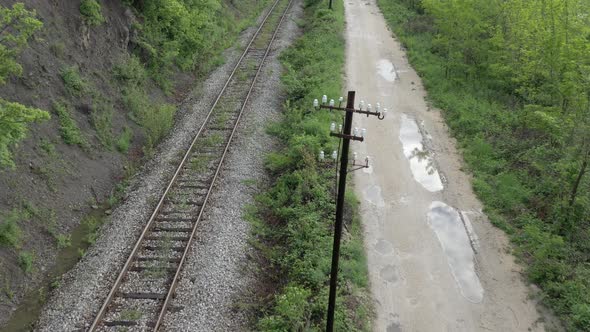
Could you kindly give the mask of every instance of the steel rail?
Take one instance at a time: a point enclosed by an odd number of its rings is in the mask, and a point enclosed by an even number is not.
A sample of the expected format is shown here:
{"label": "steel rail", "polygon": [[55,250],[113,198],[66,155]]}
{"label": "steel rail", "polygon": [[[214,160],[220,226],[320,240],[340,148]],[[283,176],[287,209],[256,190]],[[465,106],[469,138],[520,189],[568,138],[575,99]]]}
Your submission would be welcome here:
{"label": "steel rail", "polygon": [[[182,170],[190,156],[193,148],[210,118],[217,105],[240,66],[243,60],[251,49],[253,43],[265,25],[268,19],[273,12],[275,8],[282,0],[276,0],[266,15],[238,60],[232,71],[208,112],[206,117],[197,132],[159,201],[147,224],[144,228],[108,295],[88,331],[93,332],[98,328],[106,312],[136,256],[142,243],[149,232],[166,199],[168,193],[175,183],[178,176]],[[268,45],[260,66],[257,71],[241,109],[212,181],[208,189],[207,195],[201,208],[193,229],[170,288],[157,321],[154,327],[154,331],[157,331],[161,323],[170,301],[171,296],[176,287],[177,282],[189,249],[193,242],[196,229],[203,214],[204,209],[214,185],[231,142],[239,123],[239,121],[245,108],[265,60],[277,35],[279,28],[283,21],[293,0],[290,0],[278,24]]]}
{"label": "steel rail", "polygon": [[226,155],[239,124],[241,118],[246,107],[259,75],[262,70],[263,66],[268,55],[281,25],[290,7],[293,0],[290,0],[279,21],[256,73],[252,81],[252,83],[237,117],[235,125],[231,133],[211,183],[196,221],[187,246],[184,252],[168,293],[153,331],[157,331],[161,324],[172,296],[173,296],[184,262],[192,244],[196,230],[203,214],[211,193],[221,169]]}

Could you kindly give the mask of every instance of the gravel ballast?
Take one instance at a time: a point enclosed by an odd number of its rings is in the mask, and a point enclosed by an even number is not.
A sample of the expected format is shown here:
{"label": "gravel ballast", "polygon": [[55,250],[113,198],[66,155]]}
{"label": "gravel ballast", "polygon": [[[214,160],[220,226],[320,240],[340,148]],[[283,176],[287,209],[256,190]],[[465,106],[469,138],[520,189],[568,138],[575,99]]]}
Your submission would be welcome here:
{"label": "gravel ballast", "polygon": [[190,251],[190,257],[185,265],[177,291],[177,296],[171,305],[184,309],[166,315],[164,325],[165,331],[248,331],[250,321],[246,311],[241,309],[242,299],[246,302],[252,302],[243,297],[248,296],[258,277],[251,265],[257,263],[249,258],[253,249],[248,242],[250,235],[250,224],[243,218],[244,208],[252,202],[257,189],[267,178],[263,163],[265,155],[276,147],[276,142],[265,130],[268,123],[279,121],[285,96],[280,91],[281,64],[278,58],[280,52],[288,46],[298,34],[299,29],[294,21],[303,14],[300,1],[294,1],[289,13],[282,25],[276,40],[263,68],[248,106],[239,126],[238,133],[226,158],[224,165],[205,218],[199,227],[198,235]]}
{"label": "gravel ballast", "polygon": [[[176,331],[202,331],[225,330],[246,325],[247,318],[232,310],[233,301],[240,288],[247,286],[257,276],[241,274],[241,269],[247,261],[249,224],[241,218],[244,205],[251,201],[256,191],[249,181],[264,181],[263,156],[272,149],[273,144],[264,129],[267,122],[278,118],[283,100],[279,91],[281,66],[277,58],[279,53],[292,41],[298,30],[294,19],[301,14],[300,0],[296,0],[289,16],[284,22],[258,83],[231,149],[226,158],[225,165],[193,245],[177,291],[178,295],[173,304],[185,308],[178,312],[168,314],[165,324],[165,330]],[[52,293],[40,317],[36,331],[67,331],[87,329],[101,306],[127,257],[165,188],[182,156],[205,117],[207,112],[241,54],[241,50],[231,49],[226,52],[226,63],[213,72],[200,88],[193,91],[180,107],[175,127],[159,147],[155,155],[132,180],[126,201],[114,210],[102,228],[98,239],[85,256],[72,270],[63,276],[60,287]],[[250,28],[243,33],[240,40],[241,48],[245,45],[256,29]]]}

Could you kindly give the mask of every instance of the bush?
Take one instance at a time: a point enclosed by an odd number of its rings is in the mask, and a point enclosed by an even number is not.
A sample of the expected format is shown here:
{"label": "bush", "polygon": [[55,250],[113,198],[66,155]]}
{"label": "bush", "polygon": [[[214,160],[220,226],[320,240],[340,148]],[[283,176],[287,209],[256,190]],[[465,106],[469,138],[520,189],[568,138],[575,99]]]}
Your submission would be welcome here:
{"label": "bush", "polygon": [[65,143],[71,145],[77,145],[83,148],[88,147],[88,143],[82,134],[74,119],[72,119],[69,107],[65,102],[57,102],[53,104],[53,107],[56,112],[58,116],[60,127],[60,134]]}
{"label": "bush", "polygon": [[87,89],[87,84],[85,80],[80,76],[79,70],[77,66],[72,66],[70,67],[64,67],[61,72],[61,77],[64,83],[66,90],[70,95],[78,97],[85,93]]}
{"label": "bush", "polygon": [[97,0],[82,0],[80,6],[80,12],[83,17],[84,21],[88,24],[92,26],[96,26],[101,24],[105,22],[105,18],[103,17],[100,3],[97,2]]}

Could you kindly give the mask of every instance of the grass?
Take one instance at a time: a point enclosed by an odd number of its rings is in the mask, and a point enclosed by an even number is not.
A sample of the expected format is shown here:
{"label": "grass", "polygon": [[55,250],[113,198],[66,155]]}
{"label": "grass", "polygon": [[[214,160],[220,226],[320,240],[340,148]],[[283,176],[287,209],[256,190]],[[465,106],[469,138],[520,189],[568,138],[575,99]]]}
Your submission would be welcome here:
{"label": "grass", "polygon": [[69,67],[64,67],[61,71],[61,77],[67,92],[72,96],[79,97],[85,93],[88,89],[88,83],[81,77],[78,66],[71,66]]}
{"label": "grass", "polygon": [[34,258],[34,254],[30,252],[26,251],[24,251],[19,254],[18,260],[18,264],[24,272],[28,274],[32,272],[33,268]]}
{"label": "grass", "polygon": [[[342,91],[342,82],[338,79],[344,65],[344,17],[342,1],[334,1],[334,11],[327,10],[327,1],[306,1],[304,29],[306,33],[280,57],[286,70],[282,80],[288,94],[284,117],[280,123],[271,126],[268,131],[283,142],[285,148],[268,156],[265,165],[274,178],[272,186],[256,199],[256,206],[248,211],[247,217],[252,223],[255,237],[253,243],[270,265],[261,267],[279,287],[270,303],[265,304],[255,328],[261,331],[324,330],[328,293],[328,286],[331,262],[332,230],[335,211],[333,170],[324,168],[315,160],[320,150],[334,150],[338,142],[329,136],[329,124],[342,116],[325,111],[309,112],[309,106],[313,99],[324,94],[338,97]],[[371,306],[367,300],[368,274],[360,224],[357,214],[355,197],[349,192],[346,201],[346,215],[355,216],[346,221],[349,234],[342,242],[340,263],[341,271],[337,299],[335,331],[369,331]]]}
{"label": "grass", "polygon": [[0,215],[0,246],[16,248],[20,244],[22,237],[22,232],[18,224],[23,218],[21,211],[15,209],[7,214]]}
{"label": "grass", "polygon": [[213,158],[212,156],[205,156],[201,155],[191,160],[190,165],[191,170],[195,171],[196,172],[202,172],[206,170],[210,162]]}
{"label": "grass", "polygon": [[97,134],[97,137],[102,146],[108,150],[112,150],[114,142],[114,137],[112,129],[113,108],[111,104],[106,101],[96,98],[100,100],[95,101],[91,114],[91,121],[94,128]]}
{"label": "grass", "polygon": [[46,153],[48,157],[52,157],[52,158],[57,156],[57,151],[56,153],[55,145],[50,141],[44,138],[41,138],[39,145],[40,148]]}
{"label": "grass", "polygon": [[139,320],[142,316],[142,312],[136,309],[127,309],[122,311],[121,311],[119,315],[119,319],[125,321],[134,321]]}
{"label": "grass", "polygon": [[54,102],[53,107],[58,116],[60,128],[60,134],[64,142],[69,145],[77,145],[83,148],[88,148],[88,143],[81,132],[76,122],[72,117],[69,105],[64,102]]}
{"label": "grass", "polygon": [[133,132],[129,127],[125,127],[116,142],[116,146],[118,151],[124,154],[128,152],[130,146],[133,138]]}

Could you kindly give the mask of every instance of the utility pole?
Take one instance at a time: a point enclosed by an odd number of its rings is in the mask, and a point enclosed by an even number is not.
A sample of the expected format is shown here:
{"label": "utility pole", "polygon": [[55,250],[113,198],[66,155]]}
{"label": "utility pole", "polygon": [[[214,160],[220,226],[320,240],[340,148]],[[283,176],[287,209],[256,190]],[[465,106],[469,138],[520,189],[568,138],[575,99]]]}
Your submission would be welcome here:
{"label": "utility pole", "polygon": [[[334,328],[334,319],[339,259],[340,247],[343,224],[343,218],[344,202],[346,186],[346,180],[348,172],[348,164],[350,141],[353,140],[363,142],[366,130],[362,128],[360,137],[358,128],[354,128],[354,132],[351,136],[353,116],[354,113],[377,116],[380,120],[384,119],[387,113],[387,109],[380,110],[380,106],[377,102],[376,112],[372,112],[370,103],[367,105],[367,109],[363,111],[364,101],[361,101],[359,109],[355,109],[355,91],[349,91],[345,108],[334,106],[334,99],[331,100],[327,106],[327,96],[322,96],[322,104],[316,99],[313,104],[316,109],[324,109],[344,111],[345,113],[344,126],[341,132],[336,131],[335,123],[332,123],[330,136],[339,137],[342,141],[342,151],[340,157],[340,165],[338,189],[336,207],[336,215],[334,229],[334,235],[331,270],[330,285],[326,332],[332,332]],[[367,157],[364,164],[356,164],[356,153],[354,153],[353,166],[361,166],[351,171],[369,167],[369,157]],[[320,159],[324,159],[324,152],[320,150]],[[333,154],[333,159],[337,160],[337,153],[335,150]]]}
{"label": "utility pole", "polygon": [[[344,137],[342,144],[342,151],[340,157],[340,169],[338,189],[338,194],[336,206],[336,216],[334,232],[334,237],[332,257],[330,285],[327,322],[327,331],[333,331],[333,325],[335,306],[337,283],[338,268],[340,248],[340,243],[342,232],[343,209],[347,174],[350,139]],[[348,93],[343,132],[344,135],[350,136],[353,117],[353,112],[348,110],[354,110],[355,92],[350,90]]]}

